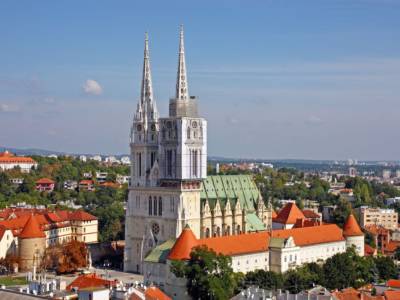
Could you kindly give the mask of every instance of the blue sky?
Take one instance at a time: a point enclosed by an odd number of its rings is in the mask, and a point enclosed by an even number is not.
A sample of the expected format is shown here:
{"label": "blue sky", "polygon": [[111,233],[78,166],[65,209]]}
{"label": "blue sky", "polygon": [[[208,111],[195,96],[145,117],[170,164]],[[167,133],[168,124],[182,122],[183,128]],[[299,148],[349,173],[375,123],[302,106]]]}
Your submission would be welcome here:
{"label": "blue sky", "polygon": [[[398,120],[400,105],[400,1],[389,0],[271,1],[14,1],[2,0],[0,4],[0,127],[0,145],[15,147],[34,147],[73,152],[106,153],[127,153],[130,124],[139,95],[144,32],[149,31],[154,90],[161,116],[167,114],[168,99],[174,94],[179,24],[184,23],[190,94],[199,96],[200,111],[209,121],[209,154],[233,157],[332,159],[400,159]],[[91,86],[85,91],[84,84],[91,79],[99,86]]]}

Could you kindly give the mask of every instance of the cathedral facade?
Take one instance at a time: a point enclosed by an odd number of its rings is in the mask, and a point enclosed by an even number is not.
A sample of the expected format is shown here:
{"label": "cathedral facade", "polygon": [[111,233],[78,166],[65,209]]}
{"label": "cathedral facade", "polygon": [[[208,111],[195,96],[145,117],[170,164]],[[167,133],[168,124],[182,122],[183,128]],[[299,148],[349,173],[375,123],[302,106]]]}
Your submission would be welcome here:
{"label": "cathedral facade", "polygon": [[207,121],[199,115],[196,96],[189,96],[185,57],[183,29],[181,27],[179,43],[178,65],[175,95],[169,102],[169,116],[162,119],[159,115],[153,93],[148,38],[146,33],[141,93],[132,124],[130,137],[131,169],[131,180],[126,212],[124,271],[143,273],[143,259],[156,246],[170,239],[176,239],[187,224],[198,238],[238,234],[250,231],[265,230],[271,226],[271,209],[267,208],[251,176],[207,176]]}

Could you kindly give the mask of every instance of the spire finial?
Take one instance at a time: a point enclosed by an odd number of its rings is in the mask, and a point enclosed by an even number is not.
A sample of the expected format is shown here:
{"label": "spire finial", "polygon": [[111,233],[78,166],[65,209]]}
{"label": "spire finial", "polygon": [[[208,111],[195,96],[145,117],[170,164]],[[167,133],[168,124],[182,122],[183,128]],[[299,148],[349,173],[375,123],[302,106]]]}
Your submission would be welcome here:
{"label": "spire finial", "polygon": [[181,25],[180,28],[180,35],[179,50],[178,69],[177,73],[176,94],[176,99],[183,100],[188,100],[189,96],[188,97],[188,92],[187,77],[185,60],[184,39],[184,32],[183,25]]}

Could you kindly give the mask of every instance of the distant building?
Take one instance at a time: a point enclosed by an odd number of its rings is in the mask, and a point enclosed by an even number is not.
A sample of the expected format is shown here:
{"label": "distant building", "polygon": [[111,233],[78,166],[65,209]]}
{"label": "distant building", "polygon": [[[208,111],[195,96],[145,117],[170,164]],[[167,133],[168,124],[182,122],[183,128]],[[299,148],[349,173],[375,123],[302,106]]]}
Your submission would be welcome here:
{"label": "distant building", "polygon": [[18,186],[22,184],[24,180],[23,178],[11,178],[10,181],[13,185]]}
{"label": "distant building", "polygon": [[100,162],[102,161],[102,157],[100,155],[97,155],[93,156],[89,159]]}
{"label": "distant building", "polygon": [[80,155],[79,158],[80,161],[85,162],[87,161],[87,157],[84,155]]}
{"label": "distant building", "polygon": [[349,170],[349,176],[352,177],[356,177],[357,175],[357,169],[354,167],[350,167]]}
{"label": "distant building", "polygon": [[79,191],[87,190],[85,191],[94,191],[95,189],[94,185],[94,181],[92,180],[81,180],[79,183],[79,187],[78,185]]}
{"label": "distant building", "polygon": [[386,169],[382,171],[382,178],[385,180],[389,180],[391,176],[391,170],[387,169]]}
{"label": "distant building", "polygon": [[50,192],[54,190],[55,186],[55,181],[52,180],[48,178],[42,178],[36,181],[36,190],[43,192],[43,191]]}
{"label": "distant building", "polygon": [[68,180],[64,181],[64,189],[69,190],[76,190],[78,187],[78,182],[74,180]]}
{"label": "distant building", "polygon": [[129,156],[123,156],[122,158],[121,156],[120,162],[125,165],[130,165],[131,163],[131,161]]}
{"label": "distant building", "polygon": [[101,183],[106,181],[107,180],[108,172],[98,172],[100,171],[96,172],[96,178],[97,182]]}
{"label": "distant building", "polygon": [[116,177],[116,182],[120,184],[129,184],[130,178],[130,176],[118,175]]}
{"label": "distant building", "polygon": [[368,207],[358,207],[360,218],[360,226],[365,227],[371,225],[376,225],[384,227],[384,228],[393,230],[398,228],[398,213],[393,209],[370,208]]}
{"label": "distant building", "polygon": [[7,151],[0,153],[0,171],[10,170],[16,168],[20,168],[21,172],[28,173],[30,172],[32,168],[36,168],[38,164],[32,158],[28,157],[16,156],[13,154]]}
{"label": "distant building", "polygon": [[104,161],[107,163],[111,164],[120,163],[120,161],[114,156],[110,156],[106,157]]}

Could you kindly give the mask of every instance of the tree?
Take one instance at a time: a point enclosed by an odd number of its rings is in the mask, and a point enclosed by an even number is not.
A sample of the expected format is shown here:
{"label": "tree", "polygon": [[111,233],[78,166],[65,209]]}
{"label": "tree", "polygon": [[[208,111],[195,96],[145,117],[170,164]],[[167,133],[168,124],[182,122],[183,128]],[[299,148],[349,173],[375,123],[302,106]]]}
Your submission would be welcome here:
{"label": "tree", "polygon": [[396,260],[400,260],[400,247],[397,247],[395,251],[394,257]]}
{"label": "tree", "polygon": [[337,254],[327,259],[323,267],[324,274],[326,274],[325,281],[325,286],[330,289],[336,289],[334,288],[342,289],[355,284],[357,275],[354,259],[353,259],[356,255],[354,250],[350,249],[344,253]]}
{"label": "tree", "polygon": [[346,199],[342,198],[340,198],[336,208],[333,213],[333,219],[334,223],[338,224],[339,226],[343,226],[348,216],[350,215],[351,211],[351,205]]}
{"label": "tree", "polygon": [[88,251],[85,243],[74,240],[62,245],[62,251],[59,264],[57,268],[57,273],[59,274],[70,273],[76,271],[80,268],[87,267],[87,257]]}
{"label": "tree", "polygon": [[205,246],[201,246],[193,249],[190,255],[190,259],[186,262],[180,261],[173,261],[171,269],[175,276],[179,277],[183,277],[187,279],[187,283],[188,293],[195,299],[216,299],[221,300],[230,299],[235,293],[240,281],[240,276],[235,275],[231,266],[231,257],[220,254],[216,254],[213,250],[209,249]]}
{"label": "tree", "polygon": [[377,270],[378,270],[379,278],[382,280],[387,280],[393,278],[397,278],[398,274],[399,273],[397,268],[393,261],[390,257],[389,257],[380,256],[375,258],[375,262]]}
{"label": "tree", "polygon": [[275,290],[279,289],[283,287],[283,279],[281,274],[270,271],[260,270],[255,270],[257,271],[252,271],[247,273],[244,278],[245,284],[250,285],[256,285],[261,288],[269,290]]}

